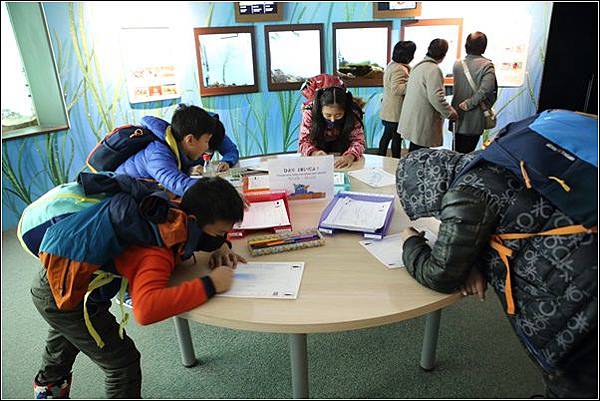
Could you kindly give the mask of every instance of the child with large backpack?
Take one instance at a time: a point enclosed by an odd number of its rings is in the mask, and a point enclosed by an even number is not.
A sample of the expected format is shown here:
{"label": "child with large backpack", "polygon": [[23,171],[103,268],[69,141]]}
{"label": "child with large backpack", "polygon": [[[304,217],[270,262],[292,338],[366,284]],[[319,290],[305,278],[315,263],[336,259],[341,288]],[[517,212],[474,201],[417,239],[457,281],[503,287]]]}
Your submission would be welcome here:
{"label": "child with large backpack", "polygon": [[494,288],[518,337],[531,357],[543,371],[547,398],[597,398],[598,372],[598,302],[597,298],[598,264],[597,220],[598,140],[598,120],[569,111],[549,110],[507,125],[485,150],[463,155],[447,150],[417,150],[400,160],[397,173],[398,196],[409,219],[434,216],[441,220],[437,242],[431,247],[412,227],[403,231],[403,259],[408,272],[423,285],[438,291],[448,293],[460,290],[464,295],[477,293],[482,300],[488,282]]}
{"label": "child with large backpack", "polygon": [[[49,192],[25,210],[19,224],[18,235],[26,249],[39,257],[43,266],[31,289],[34,305],[50,326],[40,369],[33,381],[35,398],[68,398],[72,379],[72,369],[76,356],[82,351],[106,373],[106,395],[110,398],[139,398],[141,394],[140,355],[133,342],[123,330],[126,317],[118,324],[109,310],[111,299],[120,289],[121,297],[127,283],[136,305],[134,315],[139,324],[146,325],[186,312],[203,304],[217,293],[227,291],[231,286],[235,264],[246,261],[231,251],[225,236],[235,222],[243,220],[243,202],[235,187],[219,177],[199,179],[187,190],[178,206],[169,201],[167,194],[124,175],[81,173],[77,184],[63,185]],[[190,257],[198,250],[212,252],[209,262],[210,274],[172,287],[168,285],[172,271],[179,261]]]}
{"label": "child with large backpack", "polygon": [[170,124],[162,119],[151,116],[142,117],[141,126],[128,126],[118,127],[105,137],[92,151],[88,157],[87,164],[92,171],[112,171],[138,178],[154,180],[176,196],[181,197],[187,188],[197,181],[189,176],[191,168],[204,164],[203,155],[209,152],[219,151],[222,157],[217,167],[218,171],[224,171],[238,162],[239,154],[236,146],[225,134],[225,130],[217,115],[206,111],[196,106],[182,104],[175,110]]}
{"label": "child with large backpack", "polygon": [[307,99],[302,108],[302,119],[299,138],[299,152],[306,156],[315,156],[333,153],[342,155],[335,162],[335,168],[341,168],[349,167],[357,160],[361,158],[365,150],[364,127],[362,120],[363,114],[361,100],[353,98],[352,93],[348,91],[339,77],[327,74],[322,74],[306,81],[302,89],[302,93]]}

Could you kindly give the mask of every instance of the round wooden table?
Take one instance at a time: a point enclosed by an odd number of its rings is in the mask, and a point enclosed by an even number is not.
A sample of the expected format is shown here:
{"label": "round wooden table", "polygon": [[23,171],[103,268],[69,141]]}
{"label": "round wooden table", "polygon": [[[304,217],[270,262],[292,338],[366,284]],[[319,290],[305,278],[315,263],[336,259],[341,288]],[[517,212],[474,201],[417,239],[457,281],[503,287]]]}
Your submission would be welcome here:
{"label": "round wooden table", "polygon": [[[358,243],[365,238],[359,233],[340,232],[332,236],[326,236],[326,246],[251,258],[247,248],[247,238],[233,241],[233,250],[248,259],[264,262],[291,261],[305,261],[305,267],[298,298],[294,300],[248,299],[216,297],[204,305],[174,318],[184,366],[192,366],[197,364],[189,331],[188,320],[226,328],[273,333],[288,333],[290,338],[293,386],[293,397],[308,398],[308,376],[306,342],[306,334],[352,330],[378,326],[427,315],[420,365],[424,369],[433,370],[441,313],[441,309],[461,299],[461,294],[442,294],[422,286],[403,269],[388,269]],[[290,201],[290,212],[293,229],[298,230],[317,227],[322,212],[330,200]],[[366,155],[346,171],[370,167],[379,167],[395,175],[398,159]],[[172,279],[172,284],[195,278],[208,271],[206,254],[194,266],[176,269]],[[396,195],[393,219],[388,235],[398,233],[402,228],[416,223],[408,220]],[[390,194],[396,194],[396,186],[373,188],[351,177],[351,191]],[[240,167],[252,166],[271,158],[289,158],[291,164],[296,154],[279,155],[241,160]],[[421,219],[416,224],[436,233],[440,223],[433,219]]]}

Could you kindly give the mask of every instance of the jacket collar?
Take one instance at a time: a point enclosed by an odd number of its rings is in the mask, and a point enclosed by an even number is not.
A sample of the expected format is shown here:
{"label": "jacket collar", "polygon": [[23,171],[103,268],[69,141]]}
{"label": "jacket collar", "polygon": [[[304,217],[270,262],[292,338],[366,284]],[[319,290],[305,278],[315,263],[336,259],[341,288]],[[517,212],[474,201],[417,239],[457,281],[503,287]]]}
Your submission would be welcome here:
{"label": "jacket collar", "polygon": [[180,171],[182,166],[182,162],[181,160],[182,156],[185,157],[184,153],[181,151],[180,153],[179,145],[173,135],[171,130],[171,126],[168,126],[165,131],[165,140],[167,144],[176,157],[178,166],[178,168]]}

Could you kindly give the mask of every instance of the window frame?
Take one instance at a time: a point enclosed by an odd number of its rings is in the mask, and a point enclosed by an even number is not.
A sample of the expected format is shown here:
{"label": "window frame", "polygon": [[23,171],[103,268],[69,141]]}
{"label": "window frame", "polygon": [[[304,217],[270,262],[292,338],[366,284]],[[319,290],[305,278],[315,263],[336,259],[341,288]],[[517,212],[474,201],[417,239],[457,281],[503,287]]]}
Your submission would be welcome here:
{"label": "window frame", "polygon": [[7,2],[6,5],[10,20],[26,74],[32,99],[35,107],[38,125],[14,130],[2,134],[2,141],[18,139],[23,137],[66,130],[70,129],[70,122],[53,48],[42,3],[19,3]]}

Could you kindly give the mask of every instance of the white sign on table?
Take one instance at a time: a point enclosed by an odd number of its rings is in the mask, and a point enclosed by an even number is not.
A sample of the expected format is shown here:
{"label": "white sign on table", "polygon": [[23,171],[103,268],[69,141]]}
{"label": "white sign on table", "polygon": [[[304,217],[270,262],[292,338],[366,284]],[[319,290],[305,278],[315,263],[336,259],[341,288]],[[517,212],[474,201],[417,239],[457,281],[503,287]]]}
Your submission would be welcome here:
{"label": "white sign on table", "polygon": [[266,262],[260,263],[250,262],[246,264],[238,264],[235,273],[232,286],[229,291],[216,295],[223,297],[248,298],[291,299],[297,299],[304,269],[304,262],[276,262],[272,263]]}
{"label": "white sign on table", "polygon": [[334,158],[332,155],[324,156],[284,158],[273,159],[268,161],[269,175],[270,190],[287,190],[289,200],[309,199],[332,198],[334,190]]}

